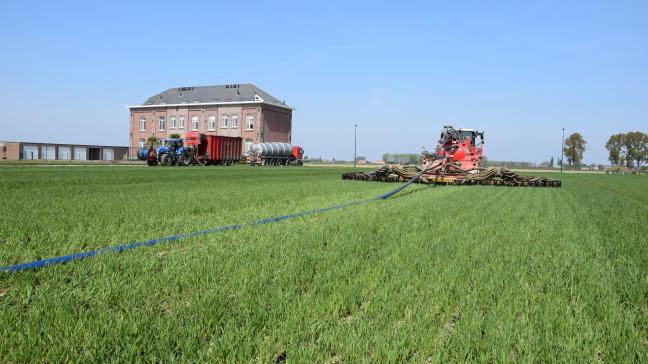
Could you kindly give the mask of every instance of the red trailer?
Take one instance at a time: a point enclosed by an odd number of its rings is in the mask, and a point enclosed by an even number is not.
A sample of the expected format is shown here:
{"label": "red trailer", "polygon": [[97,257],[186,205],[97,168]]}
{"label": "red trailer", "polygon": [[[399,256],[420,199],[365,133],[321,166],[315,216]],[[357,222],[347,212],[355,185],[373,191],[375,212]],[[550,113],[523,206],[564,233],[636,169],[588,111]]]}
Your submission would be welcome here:
{"label": "red trailer", "polygon": [[201,164],[218,164],[229,165],[233,164],[241,159],[242,141],[242,137],[232,137],[202,134],[198,132],[187,132],[184,139],[185,145],[193,154],[194,159]]}

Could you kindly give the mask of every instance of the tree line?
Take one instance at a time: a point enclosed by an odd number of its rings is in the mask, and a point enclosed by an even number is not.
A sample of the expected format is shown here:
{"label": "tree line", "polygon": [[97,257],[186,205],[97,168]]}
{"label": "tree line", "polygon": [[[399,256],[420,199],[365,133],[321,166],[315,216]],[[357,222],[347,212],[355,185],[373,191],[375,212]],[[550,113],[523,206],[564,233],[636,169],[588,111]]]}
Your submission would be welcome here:
{"label": "tree line", "polygon": [[419,164],[421,160],[421,154],[411,153],[386,153],[382,155],[382,159],[385,163],[390,164]]}
{"label": "tree line", "polygon": [[609,153],[609,159],[612,164],[620,166],[624,165],[629,168],[640,168],[642,162],[648,162],[648,134],[636,131],[635,132],[621,133],[612,135],[606,144],[606,148]]}
{"label": "tree line", "polygon": [[[605,146],[609,153],[608,159],[613,165],[620,166],[625,166],[629,168],[640,168],[642,163],[648,162],[648,134],[637,131],[632,132],[613,134],[609,139]],[[564,147],[563,151],[569,166],[573,168],[580,167],[586,147],[587,143],[579,133],[572,133],[564,142]]]}

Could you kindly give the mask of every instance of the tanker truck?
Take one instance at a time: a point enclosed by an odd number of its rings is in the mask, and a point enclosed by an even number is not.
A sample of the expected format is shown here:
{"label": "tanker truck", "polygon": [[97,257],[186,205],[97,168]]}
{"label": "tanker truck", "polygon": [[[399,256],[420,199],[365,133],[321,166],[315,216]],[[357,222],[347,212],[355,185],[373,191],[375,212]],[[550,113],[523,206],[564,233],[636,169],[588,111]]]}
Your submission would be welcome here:
{"label": "tanker truck", "polygon": [[302,165],[304,150],[299,145],[292,146],[288,143],[276,142],[265,142],[265,143],[252,144],[251,150],[247,153],[246,159],[247,163],[253,166],[265,165],[270,166],[277,166],[281,165],[285,166],[292,165]]}

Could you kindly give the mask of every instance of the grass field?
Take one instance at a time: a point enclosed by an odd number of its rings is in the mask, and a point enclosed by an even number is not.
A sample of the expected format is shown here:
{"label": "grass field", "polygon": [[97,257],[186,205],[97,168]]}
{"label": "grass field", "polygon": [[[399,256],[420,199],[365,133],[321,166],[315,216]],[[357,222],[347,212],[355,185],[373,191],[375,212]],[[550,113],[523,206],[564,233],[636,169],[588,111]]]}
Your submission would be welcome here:
{"label": "grass field", "polygon": [[[563,188],[451,187],[413,186],[393,198],[268,225],[115,253],[35,271],[0,275],[0,362],[122,361],[293,362],[519,362],[646,362],[648,358],[648,178],[644,176],[562,174]],[[397,185],[340,180],[341,168],[148,168],[144,167],[22,168],[0,169],[0,265],[5,265],[326,206],[385,193]]]}

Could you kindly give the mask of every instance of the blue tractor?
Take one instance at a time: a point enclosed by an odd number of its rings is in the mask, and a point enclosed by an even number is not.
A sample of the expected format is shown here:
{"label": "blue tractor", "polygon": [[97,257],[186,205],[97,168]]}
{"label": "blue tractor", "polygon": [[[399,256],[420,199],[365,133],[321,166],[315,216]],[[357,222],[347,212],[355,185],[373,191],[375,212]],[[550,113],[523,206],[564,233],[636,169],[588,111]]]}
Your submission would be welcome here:
{"label": "blue tractor", "polygon": [[[170,139],[162,139],[160,145],[155,149],[157,157],[157,161],[164,166],[170,166],[176,164],[181,166],[190,164],[191,159],[189,151],[183,146],[183,139],[168,138]],[[143,147],[138,150],[138,158],[142,160],[146,160],[148,151],[148,148]]]}
{"label": "blue tractor", "polygon": [[187,157],[188,151],[184,147],[183,143],[183,139],[161,139],[161,145],[157,149],[158,159],[161,165],[166,166],[170,166],[176,164],[181,165],[185,165],[185,158]]}

